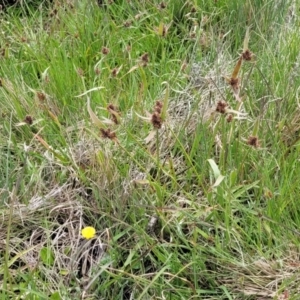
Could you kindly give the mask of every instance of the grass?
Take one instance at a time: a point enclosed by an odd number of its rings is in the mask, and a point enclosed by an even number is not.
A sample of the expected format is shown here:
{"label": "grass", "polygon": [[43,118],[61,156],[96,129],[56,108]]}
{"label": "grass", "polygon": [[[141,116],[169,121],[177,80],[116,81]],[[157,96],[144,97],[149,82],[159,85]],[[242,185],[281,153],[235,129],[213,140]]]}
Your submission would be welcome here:
{"label": "grass", "polygon": [[[56,2],[42,9],[29,6],[11,7],[1,14],[0,100],[1,104],[0,159],[0,210],[1,214],[0,263],[0,299],[289,299],[299,299],[299,237],[300,213],[298,208],[299,188],[299,133],[300,125],[299,91],[299,4],[295,1],[209,1],[119,1],[99,5],[94,1],[74,1]],[[89,239],[81,237],[81,229],[89,225],[96,229],[96,237]]]}

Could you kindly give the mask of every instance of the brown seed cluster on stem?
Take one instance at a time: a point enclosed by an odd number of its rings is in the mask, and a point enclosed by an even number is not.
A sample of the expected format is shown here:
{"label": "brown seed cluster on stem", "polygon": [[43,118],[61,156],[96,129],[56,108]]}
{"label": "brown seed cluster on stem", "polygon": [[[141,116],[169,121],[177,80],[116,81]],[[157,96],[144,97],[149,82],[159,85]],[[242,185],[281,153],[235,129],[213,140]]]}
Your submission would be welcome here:
{"label": "brown seed cluster on stem", "polygon": [[156,129],[160,129],[162,126],[163,121],[161,116],[163,105],[161,101],[156,101],[155,108],[154,106],[154,111],[151,117],[151,122],[154,128]]}
{"label": "brown seed cluster on stem", "polygon": [[117,126],[120,122],[120,114],[119,110],[115,105],[111,104],[110,103],[107,107],[107,109],[110,114],[112,120]]}
{"label": "brown seed cluster on stem", "polygon": [[248,61],[254,60],[253,59],[253,53],[248,49],[246,50],[242,53],[242,56],[243,60]]}
{"label": "brown seed cluster on stem", "polygon": [[239,78],[231,78],[229,82],[229,83],[232,87],[234,91],[238,90],[239,86]]}
{"label": "brown seed cluster on stem", "polygon": [[29,115],[27,115],[24,120],[24,122],[28,124],[28,125],[32,125],[33,123],[33,118]]}
{"label": "brown seed cluster on stem", "polygon": [[42,92],[37,92],[36,95],[39,101],[42,103],[46,100],[46,95]]}
{"label": "brown seed cluster on stem", "polygon": [[167,5],[163,2],[162,1],[159,5],[159,9],[165,9]]}
{"label": "brown seed cluster on stem", "polygon": [[116,68],[114,68],[111,73],[113,77],[116,77],[117,75],[118,69]]}
{"label": "brown seed cluster on stem", "polygon": [[101,51],[103,55],[105,55],[109,54],[110,50],[110,49],[106,47],[102,47],[102,51]]}
{"label": "brown seed cluster on stem", "polygon": [[258,137],[254,136],[250,136],[248,139],[247,144],[253,147],[258,148],[260,145]]}
{"label": "brown seed cluster on stem", "polygon": [[228,109],[228,104],[224,101],[218,101],[216,109],[216,111],[222,114],[225,114],[226,112],[227,107]]}
{"label": "brown seed cluster on stem", "polygon": [[141,59],[142,65],[142,66],[146,67],[148,65],[149,61],[149,55],[147,52],[143,54],[140,59]]}
{"label": "brown seed cluster on stem", "polygon": [[110,130],[112,129],[109,128],[107,129],[101,128],[100,131],[102,137],[105,138],[115,141],[117,140],[116,133]]}
{"label": "brown seed cluster on stem", "polygon": [[229,123],[233,121],[233,115],[231,114],[229,114],[226,119],[227,122]]}

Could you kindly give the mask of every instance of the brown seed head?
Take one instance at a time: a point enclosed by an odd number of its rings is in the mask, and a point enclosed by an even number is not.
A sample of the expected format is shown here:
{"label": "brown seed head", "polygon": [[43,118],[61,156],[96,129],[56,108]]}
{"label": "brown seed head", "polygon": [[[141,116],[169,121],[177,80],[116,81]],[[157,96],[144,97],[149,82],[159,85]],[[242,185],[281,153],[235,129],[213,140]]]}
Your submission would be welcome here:
{"label": "brown seed head", "polygon": [[106,129],[102,128],[100,130],[101,135],[103,138],[107,138],[112,140],[116,140],[116,136],[115,132],[112,132],[110,128]]}
{"label": "brown seed head", "polygon": [[38,99],[40,102],[44,102],[46,99],[46,95],[42,92],[37,92],[36,95]]}
{"label": "brown seed head", "polygon": [[102,47],[102,52],[101,50],[102,54],[107,55],[110,51],[110,49],[106,47]]}
{"label": "brown seed head", "polygon": [[226,120],[228,123],[232,122],[233,118],[232,114],[229,114],[226,119]]}
{"label": "brown seed head", "polygon": [[163,107],[163,103],[161,101],[157,100],[155,104],[155,108],[156,107],[162,108]]}
{"label": "brown seed head", "polygon": [[158,113],[160,115],[162,110],[161,107],[157,106],[156,106],[154,110],[154,112]]}
{"label": "brown seed head", "polygon": [[189,36],[190,36],[191,39],[195,39],[196,37],[196,32],[191,32]]}
{"label": "brown seed head", "polygon": [[113,111],[118,112],[118,108],[112,104],[110,104],[107,106],[107,110],[109,111]]}
{"label": "brown seed head", "polygon": [[248,139],[247,144],[256,148],[258,148],[260,145],[258,138],[259,137],[254,136],[250,136]]}
{"label": "brown seed head", "polygon": [[152,115],[151,120],[151,122],[154,128],[159,129],[162,127],[162,120],[160,114],[156,112],[155,111]]}
{"label": "brown seed head", "polygon": [[163,2],[162,1],[159,5],[159,9],[165,9],[166,8],[166,4]]}
{"label": "brown seed head", "polygon": [[33,118],[29,115],[27,115],[24,120],[24,122],[28,124],[28,125],[32,125],[33,121]]}
{"label": "brown seed head", "polygon": [[114,78],[115,77],[118,75],[119,69],[116,67],[112,70],[111,74]]}
{"label": "brown seed head", "polygon": [[121,123],[119,121],[120,113],[117,107],[112,104],[109,104],[107,107],[107,109],[111,116],[112,121],[116,124],[117,124]]}
{"label": "brown seed head", "polygon": [[228,104],[224,101],[218,101],[216,109],[216,111],[222,114],[225,114],[226,113],[226,109],[228,106]]}
{"label": "brown seed head", "polygon": [[161,101],[157,100],[154,107],[154,113],[156,113],[160,115],[163,107],[163,103]]}
{"label": "brown seed head", "polygon": [[236,90],[237,90],[239,86],[239,80],[238,78],[234,78],[232,77],[229,82],[229,83],[235,91]]}
{"label": "brown seed head", "polygon": [[149,54],[148,53],[144,53],[141,57],[141,61],[145,63],[148,63],[149,61]]}
{"label": "brown seed head", "polygon": [[132,25],[132,21],[128,20],[123,23],[124,27],[128,28],[129,27]]}
{"label": "brown seed head", "polygon": [[194,5],[191,9],[191,13],[195,13],[197,10],[195,6]]}
{"label": "brown seed head", "polygon": [[58,14],[58,10],[56,8],[54,9],[50,12],[50,17],[53,17],[57,15]]}
{"label": "brown seed head", "polygon": [[242,53],[243,60],[247,61],[251,61],[253,58],[253,53],[248,49]]}
{"label": "brown seed head", "polygon": [[99,68],[97,68],[99,67],[95,68],[95,73],[96,75],[100,75],[101,72]]}

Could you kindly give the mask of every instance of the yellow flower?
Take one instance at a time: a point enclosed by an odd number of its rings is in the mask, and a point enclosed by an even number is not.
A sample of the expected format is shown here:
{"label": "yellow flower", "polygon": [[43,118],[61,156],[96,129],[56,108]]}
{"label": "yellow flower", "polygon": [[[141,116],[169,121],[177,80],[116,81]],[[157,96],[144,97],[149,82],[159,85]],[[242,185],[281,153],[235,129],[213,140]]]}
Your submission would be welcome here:
{"label": "yellow flower", "polygon": [[94,237],[96,233],[96,231],[94,227],[88,226],[84,228],[81,231],[82,236],[86,239],[90,239]]}

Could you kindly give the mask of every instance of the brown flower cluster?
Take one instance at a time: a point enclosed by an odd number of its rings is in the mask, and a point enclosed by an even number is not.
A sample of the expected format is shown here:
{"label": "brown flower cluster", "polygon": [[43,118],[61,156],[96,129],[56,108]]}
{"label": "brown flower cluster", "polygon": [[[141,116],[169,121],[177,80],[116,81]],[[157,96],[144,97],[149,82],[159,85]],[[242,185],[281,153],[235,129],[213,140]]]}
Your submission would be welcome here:
{"label": "brown flower cluster", "polygon": [[240,80],[238,77],[243,61],[252,61],[254,56],[252,52],[248,49],[249,37],[249,29],[248,27],[244,41],[244,44],[243,51],[238,60],[236,64],[232,74],[230,78],[227,78],[227,81],[231,86],[238,101],[241,101],[239,95],[239,90]]}
{"label": "brown flower cluster", "polygon": [[32,116],[28,115],[27,115],[24,120],[25,123],[29,125],[32,125],[33,124],[33,120]]}
{"label": "brown flower cluster", "polygon": [[248,61],[254,60],[253,59],[253,53],[248,49],[246,49],[242,54],[242,56],[243,60]]}
{"label": "brown flower cluster", "polygon": [[258,148],[260,145],[258,137],[254,136],[250,136],[248,139],[247,144],[253,147]]}
{"label": "brown flower cluster", "polygon": [[[111,120],[112,120],[115,125],[119,125],[121,116],[120,112],[117,106],[113,105],[114,104],[109,104],[107,107],[107,111],[109,112]],[[100,133],[102,138],[107,139],[109,139],[117,143],[118,141],[116,134],[117,133],[110,128],[100,128]]]}
{"label": "brown flower cluster", "polygon": [[163,105],[161,101],[156,101],[155,108],[154,106],[154,111],[151,117],[151,122],[154,128],[156,129],[160,129],[162,126],[163,121],[161,116]]}
{"label": "brown flower cluster", "polygon": [[107,107],[107,109],[110,114],[112,120],[117,126],[120,122],[120,114],[119,110],[115,105],[111,104],[110,103]]}
{"label": "brown flower cluster", "polygon": [[224,101],[218,101],[216,109],[216,111],[222,114],[225,114],[227,110],[228,106],[228,104]]}
{"label": "brown flower cluster", "polygon": [[39,101],[39,102],[43,103],[46,99],[46,95],[42,92],[37,92],[36,94],[37,98]]}
{"label": "brown flower cluster", "polygon": [[160,8],[158,9],[164,9],[168,6],[163,2],[161,2],[158,7]]}
{"label": "brown flower cluster", "polygon": [[110,130],[112,129],[108,128],[108,129],[101,128],[100,131],[102,137],[105,138],[110,139],[114,141],[117,141],[116,133]]}
{"label": "brown flower cluster", "polygon": [[144,53],[141,57],[140,60],[141,58],[141,63],[143,67],[146,67],[148,65],[149,61],[149,55],[148,53]]}
{"label": "brown flower cluster", "polygon": [[105,55],[109,54],[110,50],[110,49],[106,47],[102,47],[102,50],[101,51],[103,55]]}

